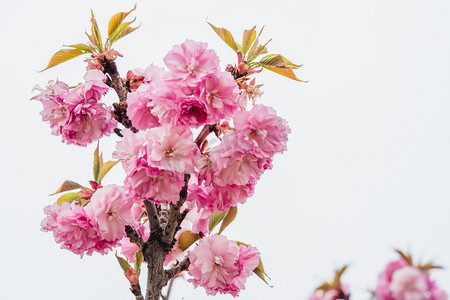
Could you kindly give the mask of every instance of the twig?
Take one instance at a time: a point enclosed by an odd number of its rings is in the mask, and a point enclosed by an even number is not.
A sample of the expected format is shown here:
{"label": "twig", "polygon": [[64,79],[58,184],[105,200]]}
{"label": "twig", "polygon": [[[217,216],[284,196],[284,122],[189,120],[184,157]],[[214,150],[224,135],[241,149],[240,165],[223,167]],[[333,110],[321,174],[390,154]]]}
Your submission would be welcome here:
{"label": "twig", "polygon": [[128,91],[126,87],[123,83],[119,73],[117,69],[117,65],[113,60],[109,60],[105,58],[102,61],[102,65],[104,69],[104,73],[108,75],[110,80],[109,82],[112,89],[113,88],[117,94],[119,98],[119,103],[113,103],[114,111],[117,121],[125,126],[135,133],[138,131],[135,127],[133,127],[131,121],[126,114],[127,110],[127,97]]}
{"label": "twig", "polygon": [[173,279],[176,275],[188,269],[190,264],[190,261],[188,257],[184,257],[186,258],[182,261],[176,266],[168,270],[165,270],[165,272],[167,276],[169,279]]}
{"label": "twig", "polygon": [[161,295],[162,299],[165,300],[169,300],[170,295],[174,280],[178,277],[174,277],[170,279],[166,295]]}
{"label": "twig", "polygon": [[144,243],[143,239],[142,238],[138,232],[131,226],[130,225],[126,225],[125,227],[125,231],[127,236],[130,240],[133,243],[137,245],[141,248]]}
{"label": "twig", "polygon": [[144,200],[144,204],[146,208],[147,213],[150,225],[150,236],[154,233],[158,232],[160,229],[160,224],[158,216],[158,213],[155,204],[147,200]]}
{"label": "twig", "polygon": [[179,201],[175,204],[171,203],[170,205],[169,218],[168,223],[165,229],[163,234],[162,241],[169,244],[174,244],[174,235],[177,230],[177,228],[180,224],[179,219],[180,221],[180,210],[187,198],[187,194],[188,184],[190,178],[190,174],[185,174],[184,177],[185,184],[180,192],[180,196]]}
{"label": "twig", "polygon": [[144,298],[141,292],[141,289],[139,283],[135,284],[132,284],[130,290],[131,291],[134,296],[135,294],[136,300],[144,300]]}
{"label": "twig", "polygon": [[194,141],[195,144],[200,148],[200,147],[202,143],[207,137],[210,133],[216,131],[216,125],[205,125],[197,137]]}

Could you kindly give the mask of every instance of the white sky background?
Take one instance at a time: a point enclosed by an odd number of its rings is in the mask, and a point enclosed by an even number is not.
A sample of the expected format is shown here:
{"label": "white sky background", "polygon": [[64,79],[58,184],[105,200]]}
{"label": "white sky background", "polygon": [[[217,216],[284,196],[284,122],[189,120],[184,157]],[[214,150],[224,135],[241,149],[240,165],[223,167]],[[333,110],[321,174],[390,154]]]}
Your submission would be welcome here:
{"label": "white sky background", "polygon": [[[269,288],[255,276],[249,278],[246,290],[241,293],[241,299],[305,299],[321,281],[331,279],[335,268],[348,264],[352,265],[342,280],[350,285],[355,300],[368,299],[366,289],[374,287],[379,273],[387,262],[395,258],[393,248],[411,251],[415,257],[444,265],[448,270],[432,272],[440,285],[450,293],[450,85],[450,1],[431,0],[251,1],[148,1],[139,1],[136,15],[141,28],[115,45],[124,57],[117,62],[123,76],[129,68],[144,67],[153,62],[162,66],[162,58],[176,44],[188,38],[206,42],[220,55],[222,67],[235,61],[234,54],[207,25],[206,20],[230,30],[237,36],[254,25],[266,25],[262,39],[274,38],[269,45],[270,53],[281,53],[294,62],[304,64],[297,76],[311,82],[302,84],[265,71],[257,79],[265,85],[261,102],[274,107],[289,123],[292,130],[286,154],[275,157],[273,170],[266,172],[257,186],[255,195],[239,208],[238,219],[225,232],[228,238],[247,242],[258,247],[274,288]],[[86,184],[92,176],[92,157],[95,145],[83,148],[63,144],[40,119],[41,104],[29,101],[32,86],[57,78],[71,85],[82,81],[85,65],[80,57],[43,73],[36,73],[62,45],[85,42],[84,30],[89,29],[90,9],[94,10],[101,28],[106,32],[107,21],[116,12],[130,10],[135,1],[78,1],[72,4],[65,1],[2,1],[0,13],[0,72],[2,119],[0,157],[1,225],[3,236],[0,251],[0,298],[4,300],[21,299],[134,299],[113,255],[106,256],[96,255],[82,259],[68,251],[59,249],[51,234],[39,231],[44,207],[57,199],[48,196],[67,178]],[[203,289],[177,281],[170,300],[209,299]],[[112,136],[100,142],[105,158],[110,159],[117,137]],[[106,176],[104,183],[122,183],[123,173],[119,166]],[[115,101],[115,94],[109,93],[109,104]],[[233,299],[230,295],[217,299]]]}

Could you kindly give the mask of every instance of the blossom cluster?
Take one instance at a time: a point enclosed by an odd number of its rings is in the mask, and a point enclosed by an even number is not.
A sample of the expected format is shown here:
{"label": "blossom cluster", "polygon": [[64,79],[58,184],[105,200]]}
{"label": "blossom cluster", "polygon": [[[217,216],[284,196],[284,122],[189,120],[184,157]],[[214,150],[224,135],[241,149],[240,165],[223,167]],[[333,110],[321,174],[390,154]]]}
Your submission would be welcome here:
{"label": "blossom cluster", "polygon": [[[150,234],[142,200],[149,200],[160,207],[178,203],[181,189],[187,184],[188,195],[181,211],[189,211],[175,238],[177,240],[182,232],[189,230],[193,234],[199,234],[200,242],[189,254],[180,248],[177,241],[166,257],[165,265],[177,263],[189,255],[191,265],[189,272],[193,285],[205,287],[208,294],[229,293],[235,296],[243,289],[247,278],[259,264],[259,253],[255,247],[242,245],[218,235],[204,236],[210,233],[208,226],[210,218],[214,212],[224,212],[244,201],[253,194],[255,185],[265,170],[271,169],[273,156],[286,150],[286,143],[290,130],[286,121],[278,116],[273,108],[259,104],[248,110],[239,99],[242,95],[233,75],[227,71],[221,71],[217,54],[204,43],[187,40],[179,45],[175,45],[164,58],[165,69],[154,65],[128,72],[126,81],[128,90],[126,113],[137,132],[126,129],[122,130],[113,157],[120,160],[126,174],[123,186],[106,186],[90,191],[85,189],[79,192],[86,196],[87,201],[58,204],[45,208],[46,217],[41,224],[44,231],[52,231],[56,241],[64,248],[82,256],[95,251],[104,254],[114,247],[119,246],[129,262],[134,262],[139,248],[125,236],[125,225],[132,225],[146,241]],[[73,89],[58,81],[33,99],[39,100],[44,106],[42,113],[43,120],[49,122],[53,133],[62,136],[64,142],[84,146],[112,132],[117,123],[112,116],[111,110],[99,101],[108,90],[108,86],[104,83],[105,75],[99,70],[89,70],[86,74],[84,83]],[[194,139],[193,132],[202,127],[210,130],[198,141]],[[208,146],[207,135],[214,132],[218,141]]]}
{"label": "blossom cluster", "polygon": [[389,262],[381,274],[377,284],[375,292],[379,300],[447,300],[448,296],[446,292],[439,288],[434,280],[431,279],[428,270],[417,267],[408,262],[405,259],[402,258]]}
{"label": "blossom cluster", "polygon": [[94,251],[105,254],[119,243],[125,234],[125,225],[132,224],[136,222],[130,210],[133,203],[124,191],[122,187],[115,185],[110,185],[99,188],[95,191],[88,202],[85,206],[75,202],[70,203],[64,202],[60,205],[55,203],[43,209],[47,217],[42,220],[41,229],[46,232],[51,231],[57,243],[61,244],[61,248],[69,250],[83,257],[84,254],[91,255]]}
{"label": "blossom cluster", "polygon": [[85,83],[81,84],[75,88],[71,89],[63,82],[59,81],[52,83],[38,95],[31,99],[41,101],[44,110],[41,113],[42,119],[50,124],[52,134],[61,136],[63,142],[80,146],[86,146],[105,135],[109,135],[117,125],[111,109],[99,101],[104,94],[108,91],[109,87],[103,82],[105,76],[100,70],[89,70],[84,77]]}
{"label": "blossom cluster", "polygon": [[125,180],[125,187],[134,197],[135,202],[145,199],[157,203],[176,203],[179,199],[179,193],[184,184],[184,179],[183,174],[194,172],[195,159],[199,154],[197,146],[193,143],[191,130],[184,126],[178,126],[172,127],[166,124],[165,126],[152,128],[144,132],[139,132],[135,134],[130,131],[125,131],[123,139],[118,142],[113,157],[122,160],[123,166],[127,176]]}
{"label": "blossom cluster", "polygon": [[133,74],[140,77],[139,84],[134,85],[135,91],[129,94],[127,112],[134,125],[139,131],[166,124],[174,126],[181,125],[197,128],[202,125],[219,123],[223,119],[230,119],[238,107],[239,89],[232,75],[228,72],[219,70],[219,59],[214,51],[206,48],[207,44],[187,40],[180,45],[175,45],[164,59],[168,72],[152,64],[144,70],[140,69],[135,70]]}
{"label": "blossom cluster", "polygon": [[[206,49],[206,44],[187,40],[183,44],[175,46],[164,59],[168,71],[153,65],[144,69],[136,69],[129,77],[134,77],[133,91],[128,96],[128,114],[135,127],[141,131],[135,134],[128,131],[123,132],[124,137],[117,144],[113,157],[121,160],[126,172],[125,187],[138,199],[147,199],[156,203],[174,202],[178,201],[180,191],[184,184],[183,175],[189,173],[198,181],[191,180],[189,186],[188,207],[191,211],[189,219],[198,218],[193,224],[193,233],[208,233],[206,222],[214,211],[225,211],[231,207],[244,202],[253,194],[255,183],[266,169],[270,169],[273,155],[284,151],[290,130],[285,120],[279,117],[273,109],[262,104],[256,105],[249,111],[244,110],[238,105],[239,92],[238,87],[230,73],[220,71],[217,56],[214,51]],[[226,125],[221,127],[223,138],[218,146],[200,152],[193,141],[191,130],[203,125],[212,124],[226,124],[224,120],[232,121],[234,129]]]}
{"label": "blossom cluster", "polygon": [[238,245],[236,242],[228,240],[225,236],[213,235],[209,237],[202,239],[199,243],[189,255],[191,263],[189,267],[189,274],[193,277],[188,281],[193,283],[195,287],[200,286],[204,287],[208,295],[216,295],[218,292],[223,294],[227,293],[233,295],[234,297],[238,296],[240,290],[244,288],[246,280],[252,273],[259,263],[259,253],[256,248],[249,245]]}

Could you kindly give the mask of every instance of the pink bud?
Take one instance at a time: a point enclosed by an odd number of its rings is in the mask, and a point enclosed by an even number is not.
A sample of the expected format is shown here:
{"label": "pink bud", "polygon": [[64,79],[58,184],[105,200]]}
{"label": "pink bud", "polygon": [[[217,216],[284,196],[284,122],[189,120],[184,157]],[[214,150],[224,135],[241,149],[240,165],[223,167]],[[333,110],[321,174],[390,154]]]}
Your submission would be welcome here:
{"label": "pink bud", "polygon": [[140,270],[137,274],[133,268],[129,268],[124,274],[125,274],[125,276],[129,281],[131,285],[137,285],[139,281]]}

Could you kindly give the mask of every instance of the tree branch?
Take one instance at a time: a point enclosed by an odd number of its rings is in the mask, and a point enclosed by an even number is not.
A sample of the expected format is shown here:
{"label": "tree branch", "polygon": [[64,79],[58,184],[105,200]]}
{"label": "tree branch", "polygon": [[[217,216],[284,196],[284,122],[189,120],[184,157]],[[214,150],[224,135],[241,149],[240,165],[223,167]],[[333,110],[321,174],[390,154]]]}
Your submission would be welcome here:
{"label": "tree branch", "polygon": [[162,238],[162,242],[169,244],[174,244],[174,236],[176,231],[177,231],[180,224],[181,218],[180,210],[187,198],[187,194],[188,184],[190,178],[190,174],[185,174],[184,177],[185,184],[180,192],[180,196],[179,201],[175,204],[171,203],[170,206],[169,216],[168,223],[164,231]]}
{"label": "tree branch", "polygon": [[173,285],[175,279],[179,277],[174,276],[176,277],[171,278],[169,281],[169,285],[167,289],[166,295],[161,295],[162,299],[165,300],[169,300],[169,299]]}
{"label": "tree branch", "polygon": [[138,232],[131,226],[130,225],[126,225],[125,227],[125,231],[127,236],[130,240],[133,243],[137,245],[141,248],[144,243],[143,239],[142,238]]}
{"label": "tree branch", "polygon": [[150,226],[150,236],[154,233],[158,232],[160,229],[160,224],[158,216],[158,213],[155,204],[151,202],[148,200],[144,200],[144,204],[146,208],[147,214],[149,220]]}
{"label": "tree branch", "polygon": [[216,130],[216,126],[215,124],[213,125],[205,125],[197,137],[194,141],[195,144],[200,148],[200,147],[202,143],[207,137],[211,132],[215,132]]}
{"label": "tree branch", "polygon": [[136,133],[138,130],[133,126],[131,121],[126,114],[127,110],[127,97],[128,91],[126,87],[123,83],[119,73],[117,69],[117,66],[114,60],[109,60],[105,57],[101,62],[104,69],[105,74],[109,75],[110,81],[109,81],[111,88],[113,88],[117,94],[119,98],[119,103],[113,103],[114,112],[116,116],[116,120],[127,128],[129,128],[132,132]]}
{"label": "tree branch", "polygon": [[190,261],[188,257],[184,257],[186,258],[182,261],[176,266],[168,270],[165,270],[165,273],[168,279],[172,279],[178,274],[188,269],[190,264]]}
{"label": "tree branch", "polygon": [[144,298],[141,292],[141,289],[139,283],[137,284],[132,284],[130,290],[136,298],[136,300],[144,300]]}

